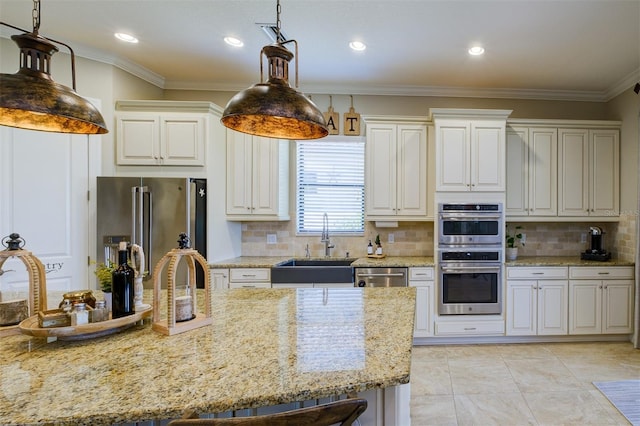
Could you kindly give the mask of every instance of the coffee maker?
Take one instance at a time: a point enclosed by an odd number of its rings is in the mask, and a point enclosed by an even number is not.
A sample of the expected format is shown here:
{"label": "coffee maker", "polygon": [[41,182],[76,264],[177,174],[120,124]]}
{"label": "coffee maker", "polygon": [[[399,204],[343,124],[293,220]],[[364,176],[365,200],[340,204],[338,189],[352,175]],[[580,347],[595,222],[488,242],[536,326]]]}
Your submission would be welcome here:
{"label": "coffee maker", "polygon": [[590,248],[581,254],[581,259],[586,260],[605,261],[611,259],[611,253],[606,251],[602,248],[603,242],[603,232],[601,228],[596,226],[590,226]]}

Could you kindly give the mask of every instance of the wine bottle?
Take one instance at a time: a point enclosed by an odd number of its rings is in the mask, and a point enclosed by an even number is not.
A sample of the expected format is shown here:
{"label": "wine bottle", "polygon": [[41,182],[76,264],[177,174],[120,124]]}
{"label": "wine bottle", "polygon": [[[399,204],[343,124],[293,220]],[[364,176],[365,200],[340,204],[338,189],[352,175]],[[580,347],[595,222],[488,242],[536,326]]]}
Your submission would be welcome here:
{"label": "wine bottle", "polygon": [[120,242],[118,254],[119,263],[117,268],[112,273],[112,317],[113,319],[134,314],[134,270],[128,264],[128,259],[127,242]]}

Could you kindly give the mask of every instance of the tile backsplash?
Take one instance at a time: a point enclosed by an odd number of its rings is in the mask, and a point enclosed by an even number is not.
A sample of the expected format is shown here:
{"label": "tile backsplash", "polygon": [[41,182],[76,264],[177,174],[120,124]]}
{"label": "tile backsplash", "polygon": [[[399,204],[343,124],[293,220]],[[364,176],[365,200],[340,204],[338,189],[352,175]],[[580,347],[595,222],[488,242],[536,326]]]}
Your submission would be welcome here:
{"label": "tile backsplash", "polygon": [[[603,248],[612,252],[613,257],[633,262],[635,253],[635,235],[636,217],[632,215],[622,215],[619,223],[563,222],[508,222],[509,227],[521,226],[520,232],[526,233],[526,243],[519,251],[520,256],[577,256],[589,247],[589,226],[600,226],[604,231]],[[391,256],[434,256],[434,222],[399,222],[398,228],[375,228],[375,222],[366,222],[364,236],[342,236],[338,234],[331,234],[331,243],[336,246],[331,251],[333,257],[345,257],[348,251],[350,257],[364,257],[369,239],[374,240],[379,233],[385,255]],[[312,257],[324,257],[324,245],[320,240],[320,235],[308,236],[296,236],[294,220],[286,222],[243,222],[242,241],[242,256],[281,256],[304,257],[307,243]],[[267,244],[267,234],[275,234],[277,242],[273,244]],[[389,242],[389,234],[394,234],[394,243]]]}

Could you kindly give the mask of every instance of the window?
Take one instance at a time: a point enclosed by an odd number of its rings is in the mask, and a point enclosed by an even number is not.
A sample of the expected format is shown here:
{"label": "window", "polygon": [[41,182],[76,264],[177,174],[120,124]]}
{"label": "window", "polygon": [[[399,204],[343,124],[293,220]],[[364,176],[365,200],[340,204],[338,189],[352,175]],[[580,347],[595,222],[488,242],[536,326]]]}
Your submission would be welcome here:
{"label": "window", "polygon": [[330,234],[362,234],[364,230],[364,138],[347,137],[343,139],[309,141],[297,141],[297,234],[320,234],[322,230],[324,213],[328,214]]}

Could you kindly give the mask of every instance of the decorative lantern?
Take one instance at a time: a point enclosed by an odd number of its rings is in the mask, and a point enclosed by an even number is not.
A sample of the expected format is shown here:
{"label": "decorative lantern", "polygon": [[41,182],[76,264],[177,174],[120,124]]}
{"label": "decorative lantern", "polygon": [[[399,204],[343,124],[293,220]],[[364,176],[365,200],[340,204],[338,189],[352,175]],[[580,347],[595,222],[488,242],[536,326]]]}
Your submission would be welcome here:
{"label": "decorative lantern", "polygon": [[17,334],[21,333],[17,324],[31,315],[35,315],[40,311],[47,310],[46,282],[46,276],[44,266],[40,260],[29,251],[23,249],[25,242],[18,233],[13,233],[2,239],[2,245],[7,248],[0,252],[0,272],[5,262],[8,258],[15,257],[20,259],[26,267],[29,277],[29,296],[28,300],[14,300],[4,302],[0,300],[0,337],[6,335]]}
{"label": "decorative lantern", "polygon": [[[173,335],[204,326],[212,324],[211,309],[211,296],[209,267],[204,257],[195,250],[190,248],[189,239],[186,234],[181,233],[178,240],[179,248],[173,249],[163,256],[154,268],[154,305],[152,329],[167,335]],[[178,264],[183,258],[186,260],[188,269],[188,279],[185,296],[177,297],[176,290],[176,272]],[[204,313],[197,311],[196,284],[196,262],[202,267],[204,274]],[[161,319],[161,283],[162,271],[168,263],[167,300],[166,319]]]}

